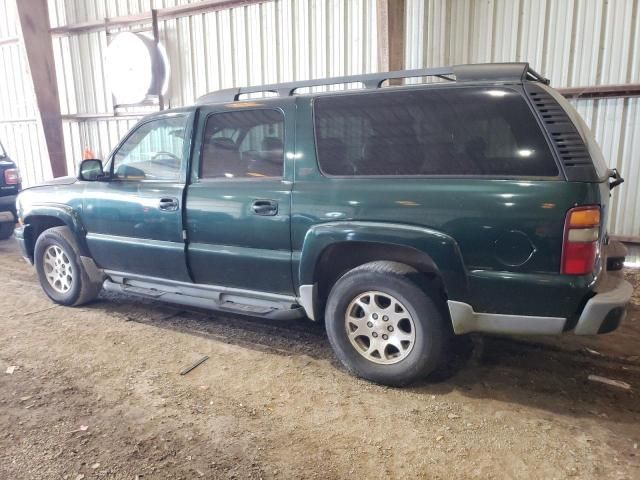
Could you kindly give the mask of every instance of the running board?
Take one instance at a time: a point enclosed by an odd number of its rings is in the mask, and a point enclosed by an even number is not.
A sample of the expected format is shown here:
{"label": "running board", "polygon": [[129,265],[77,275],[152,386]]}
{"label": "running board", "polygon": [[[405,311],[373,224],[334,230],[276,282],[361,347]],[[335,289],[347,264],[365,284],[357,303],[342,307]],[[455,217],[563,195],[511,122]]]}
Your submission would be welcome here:
{"label": "running board", "polygon": [[244,290],[193,284],[141,277],[133,278],[122,274],[105,272],[110,276],[103,282],[103,288],[108,291],[135,295],[171,303],[200,308],[279,320],[290,320],[302,318],[306,316],[304,309],[297,304],[294,297],[260,292],[253,292]]}

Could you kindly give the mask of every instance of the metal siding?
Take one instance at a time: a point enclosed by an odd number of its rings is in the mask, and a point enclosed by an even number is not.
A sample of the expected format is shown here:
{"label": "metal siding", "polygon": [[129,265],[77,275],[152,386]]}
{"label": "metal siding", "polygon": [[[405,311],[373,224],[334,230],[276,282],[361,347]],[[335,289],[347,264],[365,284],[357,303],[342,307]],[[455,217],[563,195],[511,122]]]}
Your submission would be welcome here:
{"label": "metal siding", "polygon": [[51,174],[48,154],[44,141],[44,136],[37,110],[30,72],[24,49],[17,28],[19,24],[15,0],[1,0],[0,5],[0,53],[0,115],[0,139],[10,157],[19,165],[24,185],[29,186],[50,178]]}
{"label": "metal siding", "polygon": [[[171,68],[170,84],[166,99],[168,106],[175,107],[192,104],[200,95],[223,88],[329,76],[372,72],[377,70],[376,0],[279,0],[243,7],[202,13],[159,22],[159,35],[167,50]],[[63,114],[83,114],[110,113],[112,100],[106,85],[103,60],[107,44],[106,32],[95,32],[54,38],[54,49]],[[99,19],[103,17],[139,13],[148,9],[148,2],[104,1],[91,8],[79,0],[49,0],[53,26]],[[115,136],[105,134],[106,121],[65,121],[65,142],[69,162],[77,163],[84,148],[91,148],[96,156],[105,157],[116,142]],[[112,132],[114,122],[122,132],[131,127],[133,121],[129,118],[108,120]],[[154,7],[167,7],[191,2],[165,1],[152,2]]]}
{"label": "metal siding", "polygon": [[[515,61],[528,61],[534,68],[549,78],[555,88],[607,84],[640,83],[640,2],[633,0],[484,0],[407,0],[406,68],[416,68],[464,63]],[[640,238],[640,192],[636,185],[640,179],[640,98],[595,100],[579,99],[571,101],[591,128],[610,166],[618,168],[628,182],[613,192],[609,222],[610,233]]]}
{"label": "metal siding", "polygon": [[[550,77],[555,87],[640,82],[640,2],[633,0],[474,0],[407,0],[406,47],[406,68],[489,61],[529,61],[533,67]],[[268,3],[200,14],[160,22],[160,35],[168,51],[172,72],[167,101],[171,107],[189,104],[208,91],[235,86],[377,71],[376,0],[278,0]],[[640,107],[637,99],[581,100],[572,101],[592,129],[611,166],[617,167],[629,182],[614,193],[610,220],[612,233],[640,237],[640,195],[634,185],[640,178]],[[36,112],[30,77],[23,50],[17,42],[0,45],[0,63],[12,66],[0,73],[0,100],[4,106],[0,114],[0,134],[9,151],[21,162],[26,183],[34,183],[50,176],[48,158]],[[107,41],[104,31],[54,38],[54,51],[63,114],[111,112],[111,97],[105,82],[103,59]],[[198,2],[194,0],[48,0],[51,22],[54,27]],[[65,140],[70,171],[74,169],[85,147],[93,147],[95,155],[105,157],[121,136],[136,122],[130,118],[64,122]],[[17,37],[15,0],[0,1],[0,39]]]}

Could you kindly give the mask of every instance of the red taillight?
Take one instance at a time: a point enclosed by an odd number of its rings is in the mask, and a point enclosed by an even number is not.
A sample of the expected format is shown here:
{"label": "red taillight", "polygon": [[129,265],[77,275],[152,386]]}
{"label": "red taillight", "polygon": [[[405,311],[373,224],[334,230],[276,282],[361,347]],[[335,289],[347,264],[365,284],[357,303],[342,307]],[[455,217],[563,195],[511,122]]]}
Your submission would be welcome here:
{"label": "red taillight", "polygon": [[601,219],[599,206],[584,206],[570,209],[566,215],[561,265],[561,273],[572,275],[583,275],[589,273],[594,269],[598,247],[598,240],[600,236],[600,225]]}
{"label": "red taillight", "polygon": [[18,169],[12,168],[13,169],[8,169],[4,171],[4,180],[5,184],[10,185],[17,185],[20,181],[20,177]]}

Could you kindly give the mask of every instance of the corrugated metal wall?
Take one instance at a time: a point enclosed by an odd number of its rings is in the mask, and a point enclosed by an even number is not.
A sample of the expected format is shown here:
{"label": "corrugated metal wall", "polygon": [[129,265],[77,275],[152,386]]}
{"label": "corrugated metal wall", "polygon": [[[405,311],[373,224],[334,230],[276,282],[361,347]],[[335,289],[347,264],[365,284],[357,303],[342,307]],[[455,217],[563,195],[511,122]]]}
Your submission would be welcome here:
{"label": "corrugated metal wall", "polygon": [[[527,61],[538,71],[550,79],[553,87],[587,86],[605,84],[640,83],[640,1],[634,0],[407,0],[406,68],[415,68],[466,63],[516,61]],[[609,231],[618,235],[640,237],[640,191],[636,184],[640,177],[640,98],[615,98],[595,100],[581,99],[571,101],[592,129],[610,165],[617,168],[623,176],[631,181],[614,192]]]}
{"label": "corrugated metal wall", "polygon": [[[176,19],[159,21],[159,32],[168,54],[171,66],[171,80],[167,98],[170,107],[192,104],[196,98],[208,92],[229,87],[377,71],[376,0],[280,0],[249,6],[197,14]],[[54,52],[63,114],[98,114],[112,112],[112,100],[106,86],[103,60],[108,38],[104,31],[54,38]],[[152,6],[162,8],[190,2],[163,1],[118,1],[86,2],[79,0],[49,0],[51,23],[55,26],[147,11]],[[68,159],[77,162],[84,148],[89,147],[98,156],[105,157],[121,135],[131,127],[134,119],[64,121],[65,140]]]}
{"label": "corrugated metal wall", "polygon": [[40,122],[38,118],[34,92],[25,51],[19,39],[18,24],[15,0],[0,0],[0,67],[0,127],[0,139],[10,157],[20,164],[24,184],[34,184],[50,177],[51,173],[48,155]]}
{"label": "corrugated metal wall", "polygon": [[[528,61],[557,87],[640,82],[640,1],[629,0],[407,0],[407,68],[490,61]],[[204,93],[225,87],[374,71],[377,67],[376,0],[278,0],[258,5],[198,14],[160,22],[160,34],[168,52],[173,73],[167,102],[173,107],[188,104]],[[0,73],[0,136],[13,156],[22,163],[25,183],[32,184],[51,175],[40,125],[36,118],[31,83],[22,46],[17,42],[2,43],[3,39],[16,37],[15,0],[0,0],[0,61],[9,66]],[[106,87],[103,59],[108,39],[103,31],[54,38],[54,49],[63,114],[112,114],[111,96]],[[625,178],[640,179],[640,98],[573,101],[593,130],[611,165],[617,167]],[[196,2],[197,0],[48,0],[52,27],[56,27]],[[86,146],[103,158],[134,122],[136,118],[95,118],[86,120],[64,120],[64,131],[69,171],[74,172]],[[610,231],[619,235],[640,237],[640,191],[628,183],[614,193]]]}

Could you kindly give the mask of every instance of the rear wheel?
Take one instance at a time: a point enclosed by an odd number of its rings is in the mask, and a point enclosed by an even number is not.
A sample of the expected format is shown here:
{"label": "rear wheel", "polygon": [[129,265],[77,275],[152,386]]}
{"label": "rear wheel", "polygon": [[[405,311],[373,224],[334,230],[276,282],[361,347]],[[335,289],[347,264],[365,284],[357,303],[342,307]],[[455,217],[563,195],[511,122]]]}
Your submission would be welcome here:
{"label": "rear wheel", "polygon": [[77,306],[94,300],[100,291],[102,285],[91,281],[82,263],[77,245],[70,230],[66,227],[54,227],[43,232],[38,238],[35,245],[34,260],[40,285],[48,296],[56,303],[69,306]]}
{"label": "rear wheel", "polygon": [[365,264],[352,270],[339,279],[333,287],[329,296],[325,313],[325,321],[329,340],[338,358],[350,372],[374,382],[392,386],[402,386],[424,377],[440,366],[447,334],[443,316],[436,302],[419,283],[420,276],[412,267],[395,262],[382,261]]}

